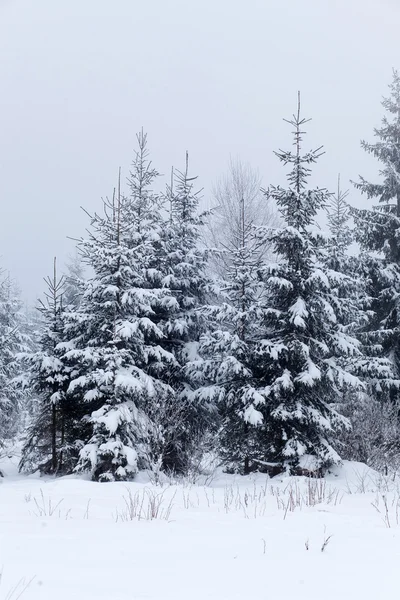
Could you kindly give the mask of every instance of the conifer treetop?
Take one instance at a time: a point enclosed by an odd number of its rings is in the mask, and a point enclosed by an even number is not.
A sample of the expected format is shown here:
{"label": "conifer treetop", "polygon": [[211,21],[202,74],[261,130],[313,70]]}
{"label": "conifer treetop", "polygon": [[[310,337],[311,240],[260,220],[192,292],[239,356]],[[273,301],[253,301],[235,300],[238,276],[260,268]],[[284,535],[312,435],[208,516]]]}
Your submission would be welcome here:
{"label": "conifer treetop", "polygon": [[[375,143],[369,143],[364,140],[360,141],[362,148],[377,158],[384,166],[380,173],[383,183],[371,183],[359,175],[359,182],[353,182],[356,188],[369,198],[378,198],[379,202],[388,204],[386,209],[400,217],[400,76],[397,70],[393,70],[393,82],[389,85],[390,95],[382,100],[382,105],[388,114],[383,116],[381,128],[374,128],[374,135],[379,140]],[[395,203],[389,203],[394,199]]]}
{"label": "conifer treetop", "polygon": [[348,425],[346,421],[334,408],[341,390],[348,386],[357,389],[363,386],[361,381],[342,367],[351,356],[360,356],[359,343],[341,325],[345,310],[337,289],[341,274],[336,272],[335,265],[326,266],[324,245],[313,229],[318,211],[328,205],[333,196],[324,188],[316,188],[307,185],[311,167],[322,154],[321,147],[307,153],[301,151],[304,124],[309,122],[300,116],[300,97],[296,114],[288,122],[293,128],[295,152],[276,152],[281,162],[292,166],[288,179],[288,188],[271,187],[268,192],[277,202],[285,221],[284,226],[269,233],[277,258],[277,263],[266,266],[263,275],[268,292],[268,305],[263,316],[265,337],[259,343],[259,354],[265,361],[264,390],[258,392],[264,396],[264,406],[258,401],[258,409],[264,415],[266,459],[296,465],[303,455],[310,454],[322,465],[340,461],[335,440],[336,433]]}
{"label": "conifer treetop", "polygon": [[343,251],[347,248],[351,241],[351,236],[348,224],[350,216],[350,208],[346,200],[349,193],[348,189],[344,191],[341,189],[340,176],[338,174],[337,192],[331,196],[327,209],[327,216],[329,229],[335,245],[339,249]]}
{"label": "conifer treetop", "polygon": [[301,117],[300,91],[298,97],[297,113],[293,115],[291,119],[283,119],[294,128],[292,133],[294,140],[295,151],[290,150],[286,151],[280,150],[274,153],[284,165],[290,164],[292,168],[287,175],[290,189],[286,190],[278,186],[271,186],[270,193],[275,200],[286,223],[301,232],[305,231],[313,222],[318,210],[326,206],[329,195],[326,189],[307,190],[307,181],[311,173],[310,165],[314,164],[323,153],[321,146],[304,154],[300,153],[304,134],[303,126],[311,120]]}

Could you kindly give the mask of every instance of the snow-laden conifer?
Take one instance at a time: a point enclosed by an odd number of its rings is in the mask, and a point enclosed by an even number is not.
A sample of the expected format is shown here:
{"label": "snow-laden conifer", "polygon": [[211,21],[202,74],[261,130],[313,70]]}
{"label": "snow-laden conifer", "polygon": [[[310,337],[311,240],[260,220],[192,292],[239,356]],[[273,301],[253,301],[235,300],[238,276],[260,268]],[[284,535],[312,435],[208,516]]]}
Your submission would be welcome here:
{"label": "snow-laden conifer", "polygon": [[21,375],[21,366],[18,355],[26,349],[27,341],[23,331],[23,319],[21,309],[21,303],[18,291],[9,275],[0,280],[0,447],[15,436],[18,430],[22,406],[23,396],[18,380]]}
{"label": "snow-laden conifer", "polygon": [[162,443],[162,465],[164,469],[183,472],[188,470],[192,461],[192,455],[204,432],[206,416],[203,405],[194,399],[192,386],[187,373],[186,364],[196,355],[199,338],[205,327],[204,319],[200,310],[206,301],[208,282],[206,272],[207,254],[199,245],[200,231],[203,225],[203,217],[199,213],[199,203],[201,191],[194,188],[197,177],[190,177],[187,153],[185,167],[182,171],[173,170],[165,199],[167,213],[162,236],[162,255],[163,271],[162,286],[166,288],[175,300],[175,304],[165,305],[158,315],[164,336],[161,345],[175,357],[175,367],[169,369],[166,379],[174,391],[174,395],[169,398],[170,402],[159,406],[152,419],[159,424]]}
{"label": "snow-laden conifer", "polygon": [[95,214],[91,220],[90,236],[79,244],[84,257],[95,274],[87,282],[85,292],[76,311],[70,313],[68,320],[69,342],[64,345],[65,355],[74,372],[67,394],[86,407],[86,419],[92,432],[81,451],[77,471],[90,471],[93,478],[102,481],[131,479],[139,467],[150,467],[149,442],[154,434],[149,407],[164,401],[164,397],[173,393],[171,386],[165,382],[164,374],[175,365],[175,357],[159,344],[164,335],[157,322],[157,313],[165,307],[176,304],[175,299],[159,283],[162,278],[159,252],[161,229],[160,201],[151,188],[157,175],[148,159],[145,134],[138,134],[139,147],[133,165],[130,180],[130,195],[124,197],[119,188],[112,201],[105,201],[103,215]]}
{"label": "snow-laden conifer", "polygon": [[75,447],[72,439],[72,430],[71,407],[67,405],[66,394],[70,376],[70,370],[63,359],[63,352],[57,347],[64,339],[64,317],[63,294],[65,290],[65,278],[57,275],[55,258],[52,276],[44,278],[47,289],[38,307],[41,317],[39,328],[37,346],[23,354],[23,363],[26,367],[25,385],[34,400],[30,402],[32,412],[29,416],[30,422],[25,437],[19,469],[29,472],[38,470],[44,474],[68,472],[72,469],[79,449]]}
{"label": "snow-laden conifer", "polygon": [[277,202],[286,226],[270,234],[278,261],[265,269],[264,278],[268,291],[269,303],[264,313],[265,338],[258,343],[259,359],[265,363],[263,379],[266,385],[255,406],[260,413],[260,423],[264,430],[264,451],[267,459],[295,466],[300,463],[304,455],[311,455],[319,466],[337,462],[341,459],[335,447],[336,431],[347,425],[346,420],[333,408],[344,385],[360,387],[359,379],[344,369],[343,358],[360,355],[359,342],[340,324],[344,301],[337,292],[338,281],[343,283],[342,275],[326,265],[320,235],[313,230],[318,212],[328,204],[331,196],[326,189],[309,188],[308,181],[312,166],[322,154],[321,148],[302,154],[301,147],[305,119],[300,117],[300,100],[297,113],[288,123],[293,127],[295,151],[280,151],[276,153],[282,163],[291,167],[287,177],[288,187],[271,187],[268,193]]}
{"label": "snow-laden conifer", "polygon": [[202,312],[208,326],[200,340],[198,356],[194,356],[187,369],[197,385],[195,395],[200,403],[208,404],[210,412],[214,411],[214,428],[219,450],[227,468],[246,473],[256,465],[255,460],[264,458],[264,448],[257,442],[262,416],[257,408],[265,383],[263,379],[263,363],[258,354],[256,343],[263,331],[262,317],[265,300],[265,287],[260,280],[259,274],[263,253],[259,250],[266,245],[256,234],[253,221],[246,212],[246,203],[242,201],[239,220],[229,244],[224,245],[225,279],[218,282],[219,294],[213,296],[214,302],[205,305]]}
{"label": "snow-laden conifer", "polygon": [[362,266],[367,286],[369,323],[364,337],[370,354],[379,357],[385,357],[391,361],[393,371],[392,376],[381,377],[382,381],[378,381],[381,373],[377,373],[376,388],[378,392],[383,391],[385,396],[396,396],[399,385],[400,369],[399,333],[400,329],[399,313],[400,283],[400,106],[400,75],[394,70],[393,81],[390,86],[390,96],[384,99],[382,104],[387,114],[383,116],[382,126],[374,131],[377,141],[374,143],[362,142],[362,147],[381,162],[381,183],[372,183],[361,177],[355,185],[369,199],[377,199],[380,204],[372,209],[351,209],[355,224],[355,238],[363,250]]}
{"label": "snow-laden conifer", "polygon": [[[368,320],[365,310],[365,298],[366,290],[359,257],[349,254],[349,247],[353,240],[352,232],[349,225],[350,215],[350,207],[347,201],[348,192],[341,189],[339,176],[336,194],[331,194],[326,205],[329,233],[328,237],[322,240],[321,248],[323,265],[331,284],[331,297],[339,328],[345,333],[355,334],[363,328]],[[352,372],[362,370],[365,360],[360,346],[360,351],[351,355],[343,354],[342,362],[346,369]]]}

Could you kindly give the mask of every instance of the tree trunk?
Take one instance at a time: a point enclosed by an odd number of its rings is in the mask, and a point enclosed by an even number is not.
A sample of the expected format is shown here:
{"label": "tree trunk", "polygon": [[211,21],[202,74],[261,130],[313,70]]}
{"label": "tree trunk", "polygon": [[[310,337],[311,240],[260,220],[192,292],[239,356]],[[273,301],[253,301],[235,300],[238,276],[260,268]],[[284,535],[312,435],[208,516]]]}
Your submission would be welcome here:
{"label": "tree trunk", "polygon": [[61,437],[60,446],[61,444],[60,457],[58,467],[58,471],[62,472],[63,464],[63,451],[62,449],[64,444],[65,438],[65,422],[64,417],[62,412],[61,414]]}
{"label": "tree trunk", "polygon": [[52,469],[53,473],[56,473],[57,467],[57,456],[56,437],[57,415],[56,410],[56,406],[53,402],[52,407],[52,433],[51,431],[52,437]]}

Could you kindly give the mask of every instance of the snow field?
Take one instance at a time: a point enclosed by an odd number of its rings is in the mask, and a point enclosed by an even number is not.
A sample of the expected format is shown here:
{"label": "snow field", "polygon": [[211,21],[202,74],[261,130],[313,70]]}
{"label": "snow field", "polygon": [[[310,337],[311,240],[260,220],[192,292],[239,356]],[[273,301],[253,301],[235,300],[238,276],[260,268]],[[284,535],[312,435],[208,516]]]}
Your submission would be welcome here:
{"label": "snow field", "polygon": [[[12,467],[4,468],[5,476],[0,485],[0,563],[4,572],[0,587],[0,599],[56,600],[198,600],[341,599],[377,599],[395,595],[400,554],[400,494],[397,482],[379,475],[359,463],[347,463],[323,480],[283,477],[269,479],[263,475],[236,477],[218,473],[207,485],[169,482],[156,486],[141,476],[142,481],[125,484],[118,483],[100,484],[77,478],[45,479],[17,476]],[[34,578],[22,594],[23,580],[27,583]]]}

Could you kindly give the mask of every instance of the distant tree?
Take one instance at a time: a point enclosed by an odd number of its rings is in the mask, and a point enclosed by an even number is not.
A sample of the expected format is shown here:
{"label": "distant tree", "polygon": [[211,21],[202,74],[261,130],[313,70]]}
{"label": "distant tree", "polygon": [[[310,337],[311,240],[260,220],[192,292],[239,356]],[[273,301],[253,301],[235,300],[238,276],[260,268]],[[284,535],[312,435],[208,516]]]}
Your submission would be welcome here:
{"label": "distant tree", "polygon": [[344,191],[341,188],[339,174],[338,179],[337,192],[330,197],[327,208],[327,213],[329,228],[332,240],[330,246],[332,250],[334,265],[337,271],[342,271],[342,258],[346,256],[348,248],[352,241],[352,233],[349,225],[350,213],[350,208],[347,201],[348,194],[348,190]]}
{"label": "distant tree", "polygon": [[[273,201],[262,194],[261,187],[261,177],[257,170],[237,159],[230,158],[227,174],[218,179],[213,188],[211,209],[206,222],[205,237],[207,246],[214,251],[210,252],[210,266],[217,276],[223,279],[231,268],[232,256],[243,247],[243,240],[244,236],[248,247],[250,243],[250,231],[256,226],[265,226],[274,227],[279,225],[279,215]],[[260,257],[271,258],[272,249],[270,243],[266,239],[262,245],[259,240],[254,239],[253,242]]]}
{"label": "distant tree", "polygon": [[64,275],[64,280],[63,303],[66,310],[70,307],[76,308],[79,304],[84,291],[85,281],[85,277],[84,266],[82,262],[82,258],[77,251],[77,253],[69,258],[69,260],[66,265],[66,269]]}
{"label": "distant tree", "polygon": [[0,447],[14,438],[19,430],[22,407],[23,395],[19,381],[21,374],[21,366],[17,356],[26,349],[27,337],[23,331],[23,324],[22,305],[17,287],[9,275],[3,275],[0,285]]}
{"label": "distant tree", "polygon": [[218,449],[224,463],[229,470],[247,473],[254,467],[256,461],[264,458],[264,452],[258,438],[258,426],[262,418],[256,407],[265,386],[263,379],[263,365],[260,359],[257,343],[264,330],[262,318],[266,298],[265,287],[260,280],[259,273],[264,258],[265,240],[258,235],[252,221],[246,214],[247,204],[241,200],[239,220],[235,225],[233,243],[224,247],[223,276],[219,281],[219,293],[214,296],[214,302],[208,301],[202,309],[203,317],[208,325],[200,340],[198,351],[188,365],[188,370],[197,388],[194,393],[199,402],[208,404],[210,413],[214,415],[214,435],[218,442]]}

